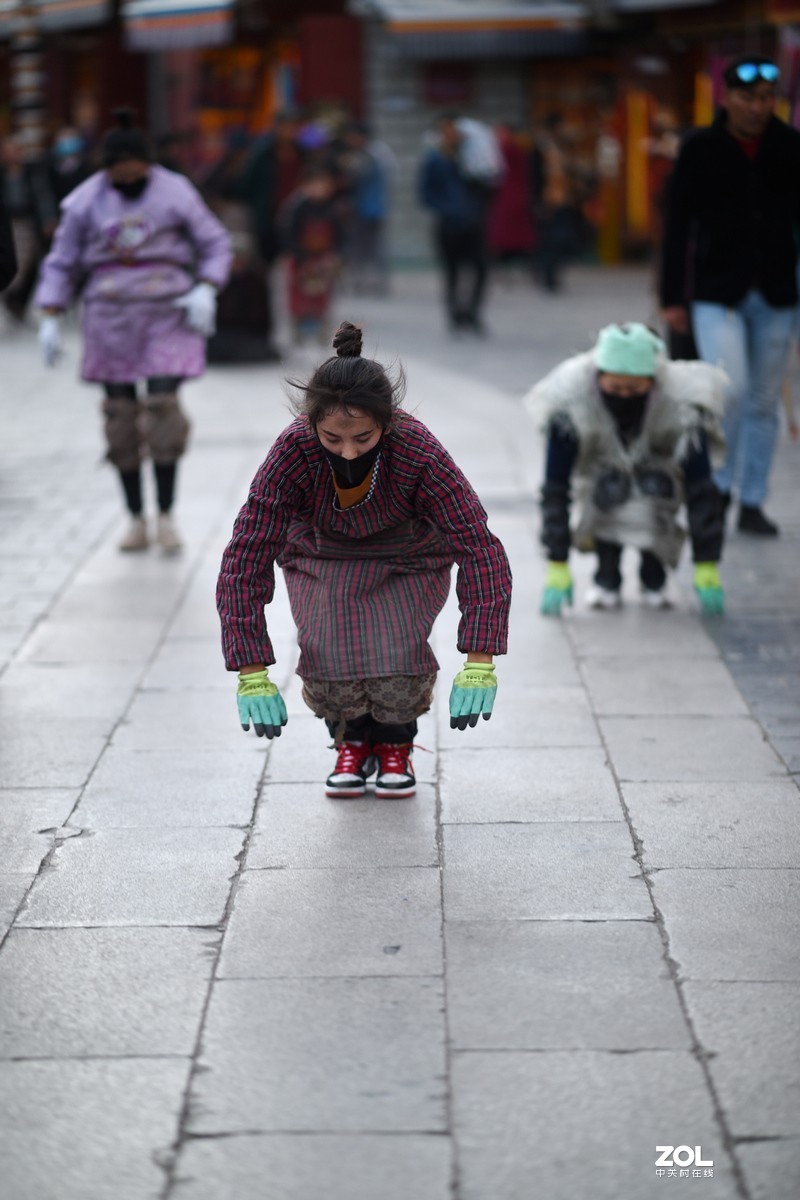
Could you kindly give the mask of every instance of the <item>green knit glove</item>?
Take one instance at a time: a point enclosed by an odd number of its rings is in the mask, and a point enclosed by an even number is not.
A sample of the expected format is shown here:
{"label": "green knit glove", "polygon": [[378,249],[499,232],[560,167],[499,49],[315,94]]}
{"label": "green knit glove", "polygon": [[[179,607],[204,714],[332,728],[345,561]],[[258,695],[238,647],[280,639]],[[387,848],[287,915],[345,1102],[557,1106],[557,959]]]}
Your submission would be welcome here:
{"label": "green knit glove", "polygon": [[697,593],[703,614],[712,615],[721,615],[724,611],[724,593],[716,563],[696,563],[694,569],[694,587]]}
{"label": "green knit glove", "polygon": [[248,731],[252,722],[257,737],[265,736],[269,739],[280,736],[288,718],[285,704],[277,687],[269,680],[268,671],[264,670],[239,675],[239,682],[237,692],[237,705],[243,730]]}
{"label": "green knit glove", "polygon": [[540,605],[540,612],[544,615],[560,615],[563,604],[573,605],[573,582],[568,562],[551,562],[548,566],[545,584],[542,594]]}
{"label": "green knit glove", "polygon": [[490,718],[497,689],[497,680],[493,663],[466,662],[463,669],[455,676],[449,699],[450,719],[450,728],[462,730],[476,726],[481,712],[485,721]]}

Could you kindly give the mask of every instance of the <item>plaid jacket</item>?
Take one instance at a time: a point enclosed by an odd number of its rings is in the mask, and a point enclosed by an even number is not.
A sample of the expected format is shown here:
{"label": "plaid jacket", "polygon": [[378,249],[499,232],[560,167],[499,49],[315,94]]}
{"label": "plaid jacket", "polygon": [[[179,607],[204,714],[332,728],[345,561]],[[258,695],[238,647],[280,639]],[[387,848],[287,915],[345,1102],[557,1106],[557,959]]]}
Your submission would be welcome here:
{"label": "plaid jacket", "polygon": [[[225,663],[231,671],[248,664],[275,662],[263,612],[274,593],[274,563],[284,568],[303,655],[298,673],[311,678],[354,678],[396,673],[415,674],[435,669],[436,663],[427,645],[422,651],[418,631],[428,632],[448,593],[450,566],[458,564],[456,589],[461,615],[457,643],[459,650],[505,654],[511,589],[511,571],[501,542],[488,530],[486,514],[470,484],[432,433],[418,419],[404,413],[384,439],[371,495],[355,507],[342,510],[338,506],[329,465],[314,431],[303,418],[295,420],[278,438],[255,477],[223,557],[217,592]],[[338,566],[347,561],[346,585],[325,575],[325,565]],[[389,604],[381,602],[383,585],[392,583]],[[347,643],[339,651],[330,644]]]}

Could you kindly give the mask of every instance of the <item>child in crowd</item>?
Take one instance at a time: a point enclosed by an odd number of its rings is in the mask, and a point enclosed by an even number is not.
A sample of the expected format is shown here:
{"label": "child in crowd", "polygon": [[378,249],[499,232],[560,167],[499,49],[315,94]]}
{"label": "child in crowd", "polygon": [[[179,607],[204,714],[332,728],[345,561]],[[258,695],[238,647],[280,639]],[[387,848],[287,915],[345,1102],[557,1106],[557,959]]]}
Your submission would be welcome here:
{"label": "child in crowd", "polygon": [[306,704],[326,722],[336,743],[337,761],[325,787],[328,797],[363,796],[367,778],[377,770],[376,797],[403,797],[415,793],[412,751],[418,716],[429,709],[438,665],[427,642],[434,621],[447,599],[452,563],[458,563],[457,591],[461,613],[457,644],[467,660],[455,679],[450,697],[451,727],[463,729],[491,716],[497,685],[492,656],[506,652],[511,576],[503,546],[488,530],[486,515],[464,475],[424,424],[400,408],[403,380],[393,383],[380,363],[361,357],[362,331],[345,322],[333,338],[337,355],[324,361],[301,390],[297,417],[279,437],[255,477],[223,558],[217,593],[227,669],[239,671],[238,708],[244,730],[252,723],[258,736],[279,736],[286,721],[286,707],[266,668],[275,661],[265,624],[264,607],[273,597],[275,562],[282,566],[301,648],[298,668]]}
{"label": "child in crowd", "polygon": [[336,281],[341,265],[343,233],[336,197],[336,181],[330,170],[322,165],[309,169],[305,180],[294,196],[287,201],[286,211],[282,214],[289,257],[289,305],[295,341],[299,345],[307,338],[314,338],[325,345],[330,334],[329,317]]}
{"label": "child in crowd", "polygon": [[[720,369],[701,362],[674,362],[666,359],[664,343],[643,324],[633,323],[604,327],[593,350],[565,360],[534,387],[525,399],[529,410],[548,436],[545,479],[541,495],[543,521],[541,538],[550,560],[540,610],[546,615],[559,615],[563,604],[572,602],[573,583],[568,563],[570,546],[597,554],[597,569],[587,599],[592,608],[613,609],[621,606],[621,556],[625,544],[641,551],[639,574],[644,602],[657,609],[670,606],[665,589],[668,567],[676,567],[685,535],[676,517],[685,502],[694,559],[694,584],[704,613],[722,613],[724,600],[718,570],[723,538],[723,511],[711,474],[711,453],[724,449],[720,420],[723,413],[727,379]],[[581,507],[575,529],[569,528],[572,490]]]}

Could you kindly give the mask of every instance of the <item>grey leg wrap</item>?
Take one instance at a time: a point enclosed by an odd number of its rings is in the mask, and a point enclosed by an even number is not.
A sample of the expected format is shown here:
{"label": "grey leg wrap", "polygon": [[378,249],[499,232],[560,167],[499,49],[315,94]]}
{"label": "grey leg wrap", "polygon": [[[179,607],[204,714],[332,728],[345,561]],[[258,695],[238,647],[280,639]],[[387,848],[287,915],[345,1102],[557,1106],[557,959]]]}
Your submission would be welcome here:
{"label": "grey leg wrap", "polygon": [[133,471],[139,467],[143,458],[139,422],[139,405],[136,400],[126,397],[106,397],[103,402],[104,429],[107,442],[107,459],[121,471]]}
{"label": "grey leg wrap", "polygon": [[178,397],[175,393],[159,393],[145,396],[141,402],[141,427],[143,437],[149,449],[150,456],[155,464],[172,464],[182,456],[187,446],[190,424],[180,405]]}

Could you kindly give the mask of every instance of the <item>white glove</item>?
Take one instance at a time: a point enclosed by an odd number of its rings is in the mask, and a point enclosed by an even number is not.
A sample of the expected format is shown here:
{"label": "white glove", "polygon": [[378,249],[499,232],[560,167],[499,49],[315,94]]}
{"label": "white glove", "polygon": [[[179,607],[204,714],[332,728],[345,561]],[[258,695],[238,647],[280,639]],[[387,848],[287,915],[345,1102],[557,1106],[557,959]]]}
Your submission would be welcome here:
{"label": "white glove", "polygon": [[187,323],[193,331],[207,338],[214,334],[216,327],[216,309],[217,305],[216,290],[210,283],[200,282],[182,296],[174,300],[174,306],[185,309]]}
{"label": "white glove", "polygon": [[51,367],[55,366],[61,353],[60,318],[54,315],[46,314],[41,317],[38,334],[39,342],[46,367]]}

